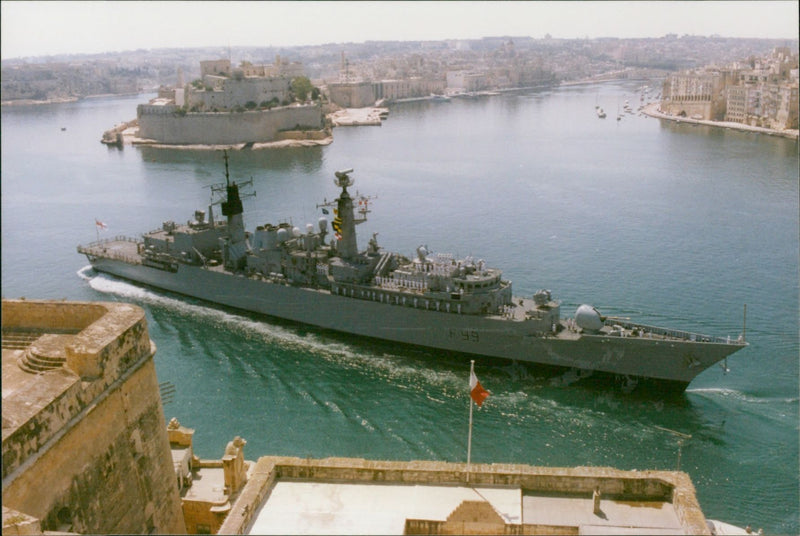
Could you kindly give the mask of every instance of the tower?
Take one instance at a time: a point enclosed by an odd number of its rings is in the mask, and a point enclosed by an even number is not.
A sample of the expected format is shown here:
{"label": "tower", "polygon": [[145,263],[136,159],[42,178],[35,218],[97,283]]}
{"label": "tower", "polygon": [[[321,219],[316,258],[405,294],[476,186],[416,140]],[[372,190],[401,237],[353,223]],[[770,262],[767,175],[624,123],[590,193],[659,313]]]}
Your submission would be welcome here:
{"label": "tower", "polygon": [[353,200],[347,191],[347,187],[352,185],[354,181],[348,174],[352,172],[352,168],[347,170],[335,172],[335,184],[343,189],[337,201],[337,214],[333,223],[333,229],[337,234],[339,255],[345,259],[351,259],[357,255],[357,240],[355,228],[356,223],[353,211]]}

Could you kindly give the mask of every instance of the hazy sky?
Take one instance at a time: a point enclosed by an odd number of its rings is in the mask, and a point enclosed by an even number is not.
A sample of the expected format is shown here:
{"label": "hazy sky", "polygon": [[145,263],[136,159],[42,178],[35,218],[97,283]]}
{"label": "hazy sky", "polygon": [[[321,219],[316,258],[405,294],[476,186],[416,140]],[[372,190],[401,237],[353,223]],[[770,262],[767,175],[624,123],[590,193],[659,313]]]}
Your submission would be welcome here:
{"label": "hazy sky", "polygon": [[605,37],[660,37],[668,33],[733,37],[798,38],[798,1],[638,1],[622,2],[600,1],[503,1],[391,2],[383,1],[223,2],[137,1],[109,2],[24,1],[2,0],[0,54],[3,59],[64,53],[90,53],[168,47],[223,46],[287,46],[379,40],[436,40],[508,35],[540,38],[548,34],[560,38]]}

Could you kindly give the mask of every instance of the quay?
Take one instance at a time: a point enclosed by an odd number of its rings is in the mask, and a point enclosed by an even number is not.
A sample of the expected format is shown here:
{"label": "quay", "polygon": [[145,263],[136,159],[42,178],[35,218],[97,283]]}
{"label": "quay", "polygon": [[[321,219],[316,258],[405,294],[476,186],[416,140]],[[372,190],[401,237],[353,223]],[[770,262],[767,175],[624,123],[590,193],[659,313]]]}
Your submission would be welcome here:
{"label": "quay", "polygon": [[363,108],[345,108],[334,112],[328,115],[328,117],[334,127],[339,126],[380,126],[384,117],[388,115],[388,109],[380,107],[367,107]]}
{"label": "quay", "polygon": [[796,129],[779,130],[757,127],[741,123],[728,121],[715,121],[676,116],[660,112],[660,102],[654,102],[646,105],[642,110],[642,113],[651,117],[673,121],[677,123],[684,123],[696,125],[703,125],[755,133],[764,134],[772,136],[783,137],[797,140],[800,131]]}

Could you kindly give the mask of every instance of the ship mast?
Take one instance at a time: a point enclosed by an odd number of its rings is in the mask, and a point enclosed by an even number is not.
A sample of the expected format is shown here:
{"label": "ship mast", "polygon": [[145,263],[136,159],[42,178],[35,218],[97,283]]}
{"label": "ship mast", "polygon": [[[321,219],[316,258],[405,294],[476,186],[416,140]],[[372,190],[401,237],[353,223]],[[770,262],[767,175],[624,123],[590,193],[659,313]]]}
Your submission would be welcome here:
{"label": "ship mast", "polygon": [[[225,190],[225,195],[220,202],[222,215],[227,217],[227,226],[228,236],[223,244],[223,255],[224,263],[227,268],[234,269],[240,268],[250,247],[246,236],[243,215],[242,197],[239,191],[239,186],[235,181],[231,182],[229,175],[228,158],[227,151],[224,151],[225,172],[226,184],[211,185],[212,193],[220,194]],[[252,184],[252,180],[242,183],[243,186]],[[252,193],[245,196],[248,197],[256,194]]]}
{"label": "ship mast", "polygon": [[343,189],[337,201],[337,208],[335,217],[332,226],[337,238],[338,242],[337,248],[340,256],[345,259],[351,259],[357,256],[357,240],[355,226],[366,218],[356,222],[353,209],[353,200],[347,191],[347,187],[352,185],[354,181],[349,175],[354,169],[346,169],[348,170],[336,171],[334,183]]}

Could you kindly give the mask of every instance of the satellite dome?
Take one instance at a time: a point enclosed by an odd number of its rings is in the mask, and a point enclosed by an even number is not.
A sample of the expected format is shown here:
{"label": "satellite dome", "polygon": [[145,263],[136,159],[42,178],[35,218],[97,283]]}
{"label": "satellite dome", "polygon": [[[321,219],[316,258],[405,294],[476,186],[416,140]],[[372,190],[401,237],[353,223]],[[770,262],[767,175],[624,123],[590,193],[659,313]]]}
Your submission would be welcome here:
{"label": "satellite dome", "polygon": [[583,329],[593,331],[599,331],[604,325],[605,319],[596,308],[590,305],[583,304],[578,307],[575,314],[575,321],[578,326]]}
{"label": "satellite dome", "polygon": [[323,217],[320,217],[318,221],[318,227],[321,233],[322,231],[323,233],[327,231],[328,222],[327,218]]}

